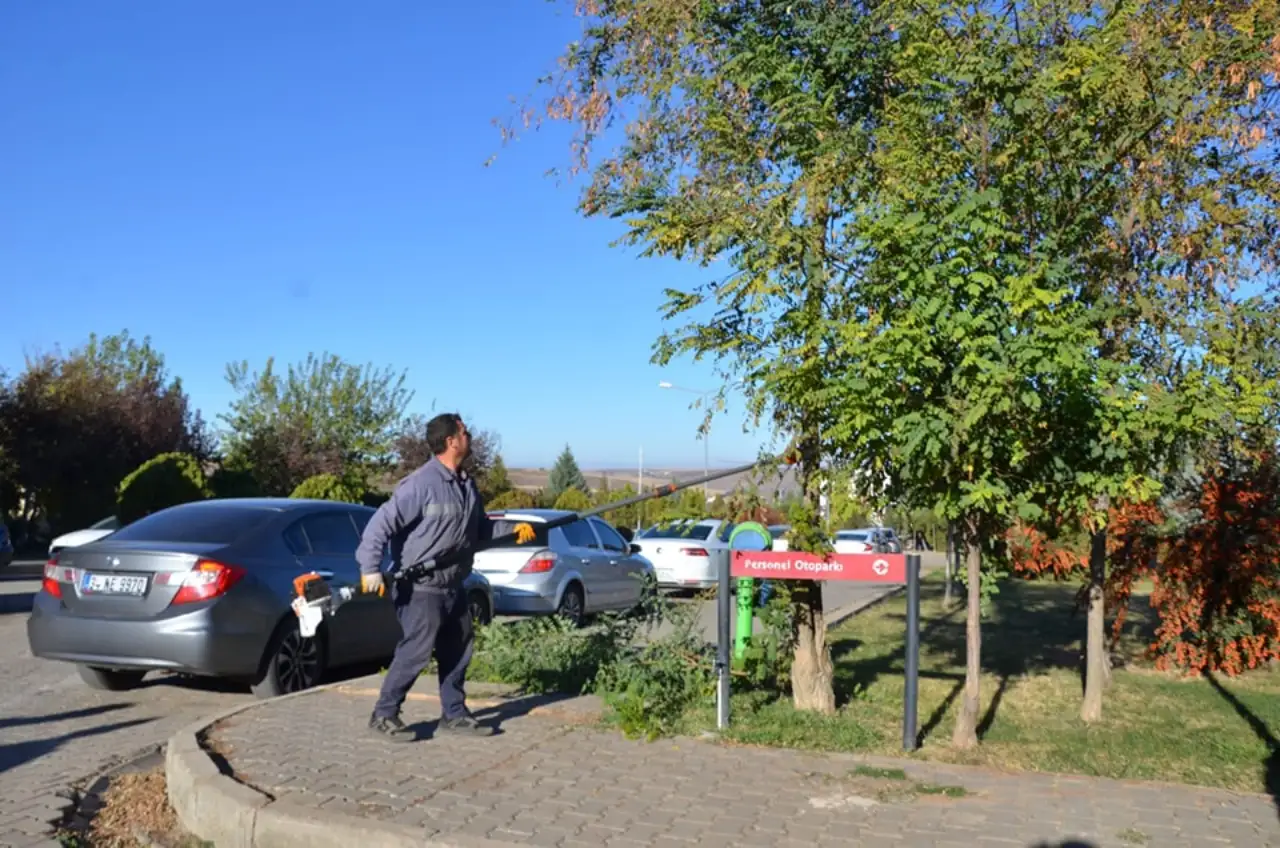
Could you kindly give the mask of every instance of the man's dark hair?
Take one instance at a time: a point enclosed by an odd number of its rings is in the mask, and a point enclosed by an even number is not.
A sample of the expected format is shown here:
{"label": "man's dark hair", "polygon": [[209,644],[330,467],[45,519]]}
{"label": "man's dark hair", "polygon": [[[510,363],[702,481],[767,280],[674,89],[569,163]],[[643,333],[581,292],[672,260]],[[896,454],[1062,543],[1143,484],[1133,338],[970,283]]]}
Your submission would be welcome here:
{"label": "man's dark hair", "polygon": [[442,413],[429,420],[426,426],[426,442],[433,455],[439,455],[447,449],[447,440],[459,434],[462,427],[462,417],[456,413]]}

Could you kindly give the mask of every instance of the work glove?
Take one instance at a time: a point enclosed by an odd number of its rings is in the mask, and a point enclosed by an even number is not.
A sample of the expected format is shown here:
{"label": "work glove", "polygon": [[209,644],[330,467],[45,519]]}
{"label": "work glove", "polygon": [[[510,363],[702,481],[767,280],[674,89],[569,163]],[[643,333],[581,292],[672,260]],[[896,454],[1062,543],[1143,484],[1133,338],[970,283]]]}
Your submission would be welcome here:
{"label": "work glove", "polygon": [[368,593],[376,592],[379,596],[383,596],[385,591],[385,585],[383,576],[379,571],[371,574],[361,574],[361,587],[363,592]]}
{"label": "work glove", "polygon": [[514,526],[514,532],[516,536],[518,544],[523,544],[535,539],[536,533],[528,522],[522,522]]}

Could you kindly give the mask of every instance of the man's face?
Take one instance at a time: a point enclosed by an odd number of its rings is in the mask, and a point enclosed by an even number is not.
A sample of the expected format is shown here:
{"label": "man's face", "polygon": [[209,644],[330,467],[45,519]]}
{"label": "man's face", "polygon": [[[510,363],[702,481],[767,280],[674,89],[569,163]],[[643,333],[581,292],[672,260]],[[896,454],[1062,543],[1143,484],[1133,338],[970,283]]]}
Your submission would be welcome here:
{"label": "man's face", "polygon": [[464,422],[459,422],[459,426],[457,434],[449,439],[448,443],[458,460],[464,460],[470,455],[471,447],[471,438]]}

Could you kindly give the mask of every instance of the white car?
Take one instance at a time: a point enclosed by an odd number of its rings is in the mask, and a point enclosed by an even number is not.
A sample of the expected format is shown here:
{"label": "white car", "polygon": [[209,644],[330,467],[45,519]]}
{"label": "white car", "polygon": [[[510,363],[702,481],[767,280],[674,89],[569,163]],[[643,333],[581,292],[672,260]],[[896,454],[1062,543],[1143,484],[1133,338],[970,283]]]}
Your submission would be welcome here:
{"label": "white car", "polygon": [[876,551],[878,543],[885,553],[902,553],[902,546],[892,528],[877,527],[852,530],[843,530],[836,533],[833,542],[835,552],[841,554],[868,553]]}
{"label": "white car", "polygon": [[718,582],[719,568],[728,567],[729,555],[728,539],[735,525],[731,522],[717,519],[693,520],[685,519],[652,526],[637,535],[633,543],[638,552],[653,564],[658,585],[662,587],[699,590],[715,587]]}
{"label": "white car", "polygon": [[119,520],[114,516],[110,516],[95,523],[88,528],[70,532],[57,537],[50,542],[49,554],[50,558],[62,549],[76,547],[100,540],[114,532],[122,526]]}

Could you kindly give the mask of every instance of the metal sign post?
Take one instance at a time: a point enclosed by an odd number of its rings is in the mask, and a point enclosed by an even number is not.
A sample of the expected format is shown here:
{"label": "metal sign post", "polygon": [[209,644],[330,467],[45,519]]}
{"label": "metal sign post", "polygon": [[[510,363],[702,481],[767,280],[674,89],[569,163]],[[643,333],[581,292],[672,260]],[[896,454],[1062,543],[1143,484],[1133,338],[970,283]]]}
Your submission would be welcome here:
{"label": "metal sign post", "polygon": [[909,752],[917,749],[919,655],[920,618],[920,571],[921,559],[918,554],[906,555],[906,579],[907,607],[904,670],[905,676],[903,730],[903,749]]}

